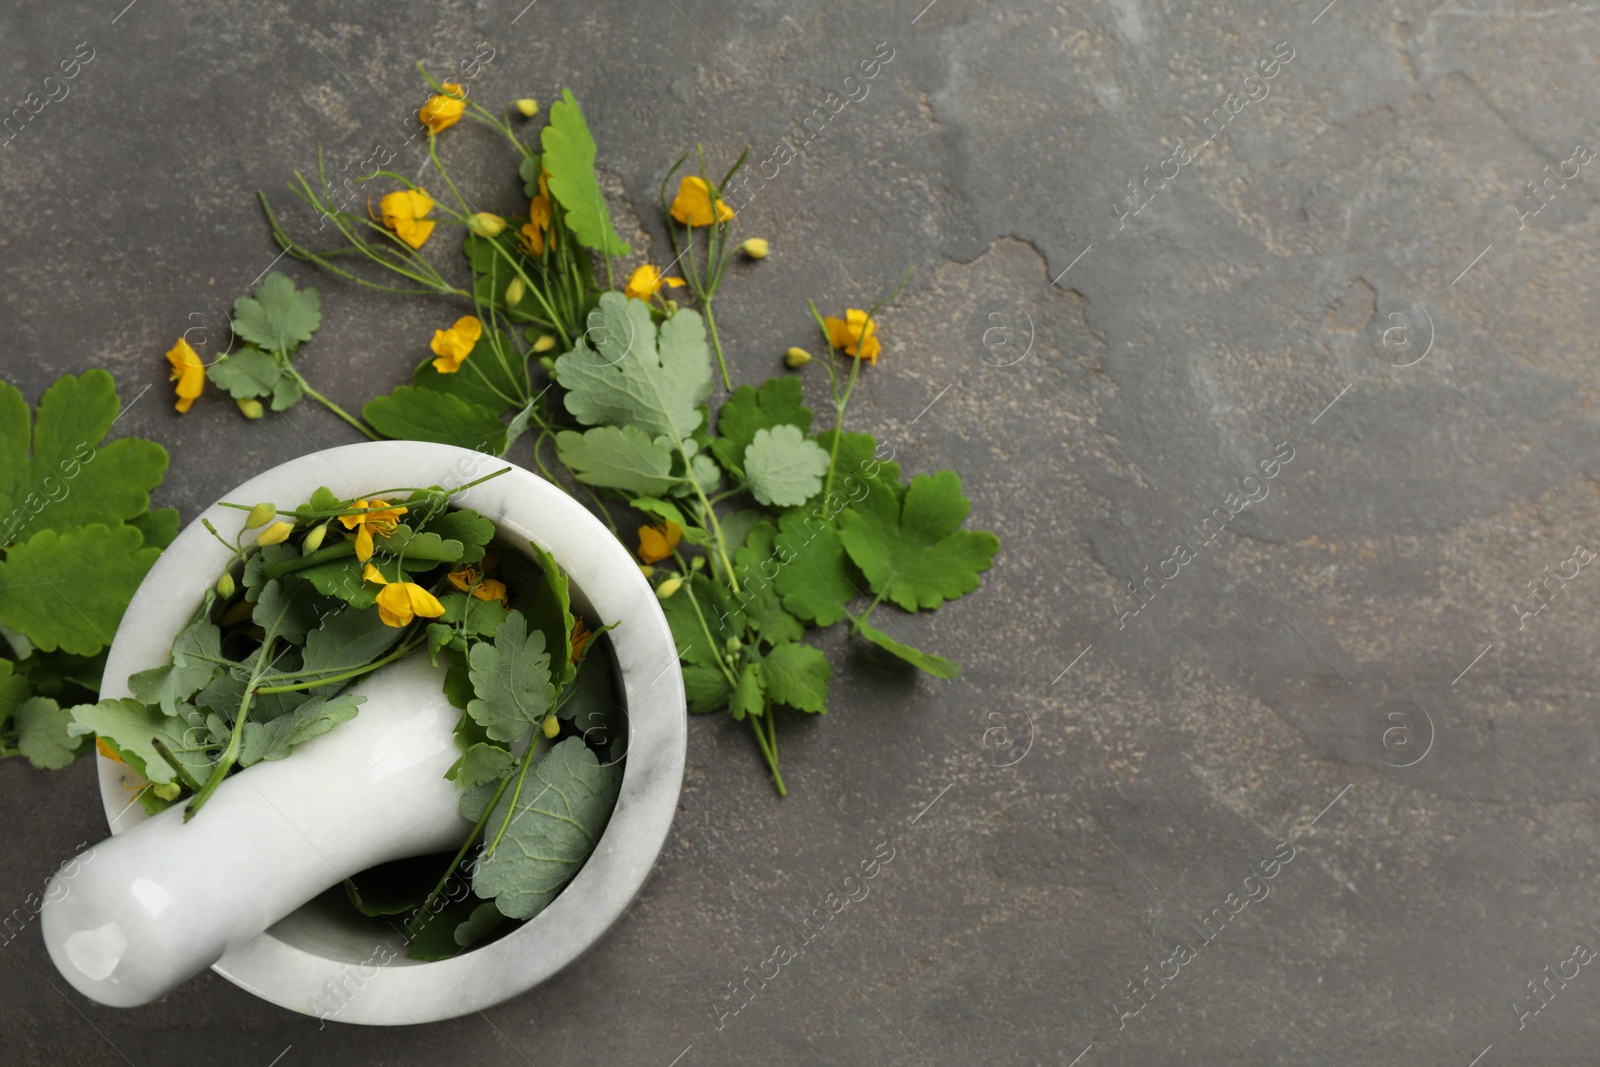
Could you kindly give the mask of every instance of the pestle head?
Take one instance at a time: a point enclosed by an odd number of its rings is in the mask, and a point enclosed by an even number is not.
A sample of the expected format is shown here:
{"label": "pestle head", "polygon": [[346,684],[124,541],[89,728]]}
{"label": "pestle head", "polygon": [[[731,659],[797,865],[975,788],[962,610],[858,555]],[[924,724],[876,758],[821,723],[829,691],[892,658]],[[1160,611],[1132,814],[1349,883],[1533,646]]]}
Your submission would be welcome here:
{"label": "pestle head", "polygon": [[40,923],[50,957],[67,980],[86,997],[109,1006],[130,1007],[150,1002],[210,966],[232,946],[247,941],[341,880],[382,862],[456,848],[472,828],[459,814],[457,788],[443,776],[459,756],[452,733],[460,715],[442,693],[444,670],[418,654],[384,667],[350,689],[366,698],[356,717],[297,747],[288,759],[256,764],[227,778],[192,821],[183,823],[183,805],[176,806],[77,856],[50,880]]}

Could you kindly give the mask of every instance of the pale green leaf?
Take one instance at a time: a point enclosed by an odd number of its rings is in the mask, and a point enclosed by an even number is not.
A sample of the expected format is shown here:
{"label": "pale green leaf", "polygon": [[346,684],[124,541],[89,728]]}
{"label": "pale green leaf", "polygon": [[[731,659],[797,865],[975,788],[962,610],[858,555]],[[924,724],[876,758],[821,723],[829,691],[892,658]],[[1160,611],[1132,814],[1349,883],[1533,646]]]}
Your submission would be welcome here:
{"label": "pale green leaf", "polygon": [[510,742],[519,739],[544,718],[553,705],[555,695],[551,680],[549,654],[546,650],[544,633],[537,629],[528,634],[526,621],[520,612],[512,611],[497,630],[493,642],[480,642],[472,646],[469,655],[470,675],[476,697],[468,704],[468,711],[493,739]]}
{"label": "pale green leaf", "polygon": [[287,356],[300,344],[310,339],[321,323],[320,297],[316,289],[299,290],[287,276],[275,271],[265,278],[250,297],[235,300],[232,328],[237,337],[268,351]]}
{"label": "pale green leaf", "polygon": [[241,399],[270,396],[284,372],[282,365],[271,355],[253,346],[245,346],[238,351],[218,358],[205,372],[214,386],[227,391],[234,399]]}
{"label": "pale green leaf", "polygon": [[366,697],[346,693],[331,697],[314,696],[302,703],[292,711],[266,722],[248,721],[244,724],[239,764],[246,767],[262,761],[278,760],[288,756],[293,747],[330,730],[338,723],[353,718]]}
{"label": "pale green leaf", "polygon": [[75,760],[85,750],[84,738],[69,734],[69,728],[73,720],[70,710],[60,708],[53,699],[36,696],[23,701],[14,709],[12,726],[15,732],[17,750],[36,768],[49,770],[60,769]]}
{"label": "pale green leaf", "polygon": [[829,456],[814,441],[804,438],[798,426],[782,425],[775,428],[757,430],[745,452],[744,468],[754,496],[761,503],[776,507],[799,506],[822,490],[824,477],[829,469]]}
{"label": "pale green leaf", "polygon": [[693,310],[680,310],[657,329],[644,302],[625,298],[620,292],[602,293],[597,310],[591,313],[588,333],[554,363],[557,380],[567,392],[564,401],[568,410],[582,425],[634,426],[652,438],[663,435],[686,441],[701,425],[703,415],[699,406],[712,389],[711,355],[702,318]]}
{"label": "pale green leaf", "polygon": [[585,432],[561,431],[556,436],[557,458],[571,470],[575,478],[587,484],[650,496],[669,491],[678,481],[671,475],[672,459],[670,452],[644,432],[632,426],[619,427],[603,426],[589,429]]}

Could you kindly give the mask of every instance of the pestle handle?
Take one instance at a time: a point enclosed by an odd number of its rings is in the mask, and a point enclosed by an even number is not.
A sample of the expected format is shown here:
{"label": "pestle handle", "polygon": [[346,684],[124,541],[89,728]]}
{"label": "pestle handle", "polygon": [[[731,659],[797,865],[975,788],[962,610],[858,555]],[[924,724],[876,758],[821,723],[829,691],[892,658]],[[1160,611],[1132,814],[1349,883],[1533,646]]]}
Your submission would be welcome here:
{"label": "pestle handle", "polygon": [[216,962],[232,946],[251,939],[343,878],[387,861],[456,848],[471,828],[458,812],[458,790],[443,776],[459,756],[452,733],[460,714],[442,694],[443,668],[431,667],[423,656],[410,656],[374,673],[351,690],[367,697],[356,717],[301,745],[284,760],[259,763],[226,779],[191,822],[182,822],[183,805],[177,805],[90,849],[52,878],[40,919],[47,949],[60,972],[80,993],[104,1005],[128,1007],[150,1002]]}

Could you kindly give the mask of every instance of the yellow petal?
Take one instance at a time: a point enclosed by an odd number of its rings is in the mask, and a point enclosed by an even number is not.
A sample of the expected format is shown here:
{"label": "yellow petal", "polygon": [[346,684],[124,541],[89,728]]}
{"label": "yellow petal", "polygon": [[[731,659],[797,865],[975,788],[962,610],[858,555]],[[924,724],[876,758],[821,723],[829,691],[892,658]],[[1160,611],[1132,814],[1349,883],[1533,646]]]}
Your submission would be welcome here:
{"label": "yellow petal", "polygon": [[388,584],[377,594],[376,600],[380,615],[380,620],[386,625],[397,628],[406,626],[414,619],[415,613],[408,591],[409,583],[396,582]]}
{"label": "yellow petal", "polygon": [[356,556],[358,560],[364,562],[370,559],[374,552],[374,543],[369,529],[364,523],[358,530],[356,537]]}
{"label": "yellow petal", "polygon": [[495,579],[482,579],[473,592],[473,596],[484,601],[498,600],[503,604],[508,604],[508,594],[504,583]]}
{"label": "yellow petal", "polygon": [[444,614],[445,610],[442,604],[429,592],[416,583],[393,583],[401,586],[406,592],[412,612],[416,615],[428,618],[435,618]]}
{"label": "yellow petal", "polygon": [[388,581],[377,567],[369,562],[365,565],[362,576],[364,582],[375,582],[381,585],[387,585]]}

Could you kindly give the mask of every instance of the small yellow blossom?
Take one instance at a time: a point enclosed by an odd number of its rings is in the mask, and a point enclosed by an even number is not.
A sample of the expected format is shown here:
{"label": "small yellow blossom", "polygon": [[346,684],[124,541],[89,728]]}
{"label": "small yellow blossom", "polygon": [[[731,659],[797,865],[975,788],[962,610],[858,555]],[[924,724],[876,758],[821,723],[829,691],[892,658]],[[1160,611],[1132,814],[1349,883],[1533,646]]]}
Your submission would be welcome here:
{"label": "small yellow blossom", "polygon": [[504,605],[509,606],[508,594],[505,586],[501,581],[483,577],[477,567],[466,565],[459,569],[448,573],[446,578],[455,588],[462,592],[469,592],[478,599],[485,601],[498,600]]}
{"label": "small yellow blossom", "polygon": [[357,514],[339,516],[339,521],[349,530],[355,530],[356,558],[364,562],[370,559],[374,551],[373,535],[386,536],[393,534],[398,527],[398,518],[409,510],[403,506],[391,508],[384,500],[356,500],[354,507],[358,509],[369,509]]}
{"label": "small yellow blossom", "polygon": [[522,98],[515,101],[514,105],[517,111],[525,118],[532,118],[538,113],[538,105],[535,99],[529,98]]}
{"label": "small yellow blossom", "polygon": [[294,527],[292,523],[284,521],[278,521],[265,528],[256,539],[258,545],[265,546],[280,544],[287,540],[293,531]]}
{"label": "small yellow blossom", "polygon": [[638,529],[639,543],[639,556],[646,563],[653,564],[669,557],[674,549],[681,541],[682,529],[676,522],[667,521],[658,525],[642,526]]}
{"label": "small yellow blossom", "polygon": [[379,201],[383,224],[395,233],[397,237],[413,249],[419,249],[428,239],[436,224],[425,217],[434,209],[435,203],[424,189],[402,190],[387,194]]}
{"label": "small yellow blossom", "polygon": [[[539,180],[541,192],[531,200],[529,211],[529,222],[523,225],[520,230],[523,250],[527,253],[536,256],[543,256],[546,245],[546,240],[553,223],[553,213],[550,200],[546,191],[545,178],[542,173]],[[550,246],[554,247],[553,235],[550,240]]]}
{"label": "small yellow blossom", "polygon": [[710,225],[731,220],[735,214],[719,196],[716,201],[715,218],[713,215],[710,190],[706,182],[698,176],[689,175],[682,179],[677,193],[670,207],[670,214],[677,221],[692,227]]}
{"label": "small yellow blossom", "polygon": [[538,340],[532,346],[534,352],[542,354],[548,352],[554,348],[556,344],[556,339],[551,335],[546,334],[540,336]]}
{"label": "small yellow blossom", "polygon": [[397,628],[409,625],[415,617],[436,618],[444,614],[445,610],[442,604],[430,593],[417,584],[409,582],[389,582],[375,566],[368,562],[363,572],[363,580],[379,583],[383,586],[376,598],[382,624]]}
{"label": "small yellow blossom", "polygon": [[552,713],[545,718],[542,723],[542,732],[546,738],[553,739],[560,732],[560,722],[558,716]]}
{"label": "small yellow blossom", "polygon": [[453,125],[461,119],[465,108],[464,91],[458,83],[446,82],[441,87],[444,93],[431,96],[418,112],[418,120],[428,128],[431,133],[436,134]]}
{"label": "small yellow blossom", "polygon": [[431,362],[439,374],[452,374],[457,372],[482,335],[482,323],[477,317],[468,315],[461,317],[447,330],[436,330],[431,343],[431,349],[438,357]]}
{"label": "small yellow blossom", "polygon": [[845,321],[833,316],[825,318],[825,325],[830,342],[836,348],[842,349],[846,354],[875,364],[881,349],[876,333],[876,323],[869,320],[866,312],[858,309],[848,309]]}
{"label": "small yellow blossom", "polygon": [[469,217],[468,224],[469,229],[476,235],[487,238],[493,238],[503,232],[507,224],[503,217],[491,212],[482,211],[476,213]]}
{"label": "small yellow blossom", "polygon": [[186,340],[181,338],[165,355],[172,367],[170,380],[177,381],[176,392],[176,411],[186,413],[201,394],[205,379],[205,368],[198,356]]}
{"label": "small yellow blossom", "polygon": [[580,661],[584,649],[590,639],[593,635],[589,630],[584,619],[579,616],[575,621],[570,637],[571,655],[571,663],[576,664]]}
{"label": "small yellow blossom", "polygon": [[812,357],[804,348],[792,347],[786,351],[784,359],[786,365],[793,370],[804,366],[810,362]]}
{"label": "small yellow blossom", "polygon": [[661,272],[651,264],[643,264],[634,270],[625,288],[625,296],[631,299],[648,301],[665,286],[681,287],[686,284],[684,279],[675,277],[662,277]]}
{"label": "small yellow blossom", "polygon": [[769,252],[769,244],[765,239],[757,238],[749,238],[738,247],[749,258],[758,260],[766,257]]}

